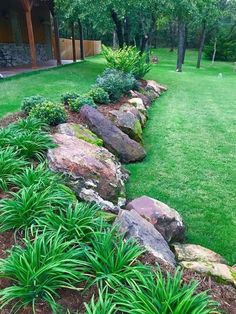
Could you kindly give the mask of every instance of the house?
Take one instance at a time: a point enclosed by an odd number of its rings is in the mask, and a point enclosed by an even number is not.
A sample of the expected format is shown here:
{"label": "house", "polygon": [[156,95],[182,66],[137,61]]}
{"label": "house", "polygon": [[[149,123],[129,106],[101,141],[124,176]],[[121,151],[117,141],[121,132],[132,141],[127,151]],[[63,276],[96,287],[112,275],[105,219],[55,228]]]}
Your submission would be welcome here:
{"label": "house", "polygon": [[60,54],[57,21],[54,13],[53,0],[0,0],[0,67],[12,67],[22,65],[31,64],[33,68],[36,68],[39,63],[56,58],[59,65],[60,63]]}

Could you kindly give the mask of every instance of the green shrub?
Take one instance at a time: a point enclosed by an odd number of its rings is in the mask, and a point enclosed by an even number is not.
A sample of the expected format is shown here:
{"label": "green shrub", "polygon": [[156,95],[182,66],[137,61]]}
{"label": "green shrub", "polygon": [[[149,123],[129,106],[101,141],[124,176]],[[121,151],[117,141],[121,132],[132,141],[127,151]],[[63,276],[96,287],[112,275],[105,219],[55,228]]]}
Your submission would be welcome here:
{"label": "green shrub", "polygon": [[23,99],[21,106],[21,110],[27,113],[28,114],[32,109],[38,105],[40,105],[44,103],[44,102],[48,100],[44,97],[40,95],[34,95],[36,96],[27,97]]}
{"label": "green shrub", "polygon": [[97,214],[99,210],[97,206],[84,203],[78,203],[64,208],[52,210],[47,212],[45,217],[39,218],[37,222],[38,226],[49,232],[58,232],[63,235],[64,239],[71,240],[78,243],[80,242],[89,243],[91,237],[93,233],[100,229],[102,225],[102,220]]}
{"label": "green shrub", "polygon": [[116,228],[105,232],[96,232],[91,239],[91,248],[86,253],[87,266],[86,273],[90,277],[89,282],[90,284],[99,283],[104,283],[113,288],[120,285],[128,280],[131,280],[135,278],[135,274],[134,270],[143,270],[143,265],[136,263],[137,259],[143,252],[139,245],[130,239],[125,241],[123,235],[116,235]]}
{"label": "green shrub", "polygon": [[76,99],[76,98],[80,97],[80,94],[79,94],[75,92],[65,92],[67,93],[63,93],[61,96],[61,102],[65,104],[66,105],[68,105],[70,100]]}
{"label": "green shrub", "polygon": [[39,160],[42,160],[45,156],[46,151],[50,148],[54,148],[55,146],[50,135],[41,131],[42,132],[22,132],[16,133],[15,137],[13,137],[8,140],[8,144],[17,150],[19,155],[20,155],[28,159],[32,159],[35,158]]}
{"label": "green shrub", "polygon": [[31,304],[34,314],[37,302],[42,300],[48,302],[52,309],[53,313],[58,313],[58,306],[54,298],[57,296],[57,290],[61,288],[77,289],[73,286],[84,279],[83,275],[78,270],[78,264],[80,263],[83,253],[83,249],[76,248],[58,234],[54,234],[49,237],[44,235],[36,235],[33,242],[27,238],[23,247],[17,246],[12,249],[9,256],[5,259],[0,260],[0,273],[1,277],[8,278],[15,283],[12,286],[5,288],[0,291],[1,310],[5,306],[13,301],[13,305],[12,312],[15,313],[19,310]]}
{"label": "green shrub", "polygon": [[66,116],[65,107],[61,104],[56,104],[48,101],[43,103],[39,106],[34,107],[30,112],[30,117],[33,117],[41,120],[45,123],[53,126],[66,122],[67,117]]}
{"label": "green shrub", "polygon": [[110,102],[109,96],[107,92],[102,88],[98,87],[94,87],[89,91],[88,95],[93,98],[94,102],[98,104],[106,104]]}
{"label": "green shrub", "polygon": [[96,108],[96,104],[94,102],[92,97],[84,95],[81,95],[81,96],[75,99],[69,100],[69,106],[70,110],[75,112],[79,112],[81,108],[85,105],[88,105],[92,107]]}
{"label": "green shrub", "polygon": [[27,166],[27,162],[25,161],[21,158],[17,156],[17,152],[15,152],[13,148],[9,148],[1,149],[0,150],[0,189],[4,191],[8,191],[9,185],[12,185],[11,177],[15,175],[17,175],[22,172],[24,167]]}
{"label": "green shrub", "polygon": [[128,46],[124,46],[126,47],[116,50],[114,50],[111,48],[103,46],[103,54],[105,57],[109,68],[117,69],[127,73],[132,73],[136,79],[140,79],[144,77],[150,70],[151,69],[151,65],[147,62],[147,54],[142,54],[135,48],[137,47]]}
{"label": "green shrub", "polygon": [[160,314],[167,314],[171,313],[182,314],[201,314],[220,313],[216,311],[216,303],[209,298],[206,292],[196,293],[197,283],[182,284],[182,274],[179,269],[175,273],[173,279],[168,272],[166,280],[160,270],[155,272],[150,268],[146,267],[146,271],[143,273],[137,272],[137,281],[129,281],[129,287],[123,286],[114,296],[114,300],[117,304],[118,309],[123,313],[143,314],[147,313]]}
{"label": "green shrub", "polygon": [[[215,56],[215,60],[224,61],[235,61],[236,59],[236,33],[234,36],[234,39],[232,35],[232,38],[228,38],[228,37],[223,35],[219,37],[217,43],[217,47]],[[214,42],[210,42],[210,44],[205,46],[204,50],[206,58],[211,60],[213,55],[214,49]]]}
{"label": "green shrub", "polygon": [[125,73],[122,71],[114,69],[106,69],[100,77],[99,75],[96,81],[96,86],[102,88],[108,93],[111,100],[112,101],[117,101],[122,95],[126,93],[130,90],[139,88],[138,87],[138,83],[134,77],[133,74],[129,73]]}

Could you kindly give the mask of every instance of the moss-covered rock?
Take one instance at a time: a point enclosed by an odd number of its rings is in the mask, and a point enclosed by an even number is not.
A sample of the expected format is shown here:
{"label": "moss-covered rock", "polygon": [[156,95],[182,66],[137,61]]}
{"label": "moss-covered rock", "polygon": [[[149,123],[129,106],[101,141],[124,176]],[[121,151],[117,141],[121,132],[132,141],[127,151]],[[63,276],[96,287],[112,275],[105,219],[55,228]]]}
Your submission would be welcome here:
{"label": "moss-covered rock", "polygon": [[58,126],[58,133],[63,134],[69,135],[70,136],[74,136],[79,139],[83,140],[89,143],[99,146],[103,146],[103,140],[97,137],[98,136],[85,127],[83,125],[74,123],[65,123]]}

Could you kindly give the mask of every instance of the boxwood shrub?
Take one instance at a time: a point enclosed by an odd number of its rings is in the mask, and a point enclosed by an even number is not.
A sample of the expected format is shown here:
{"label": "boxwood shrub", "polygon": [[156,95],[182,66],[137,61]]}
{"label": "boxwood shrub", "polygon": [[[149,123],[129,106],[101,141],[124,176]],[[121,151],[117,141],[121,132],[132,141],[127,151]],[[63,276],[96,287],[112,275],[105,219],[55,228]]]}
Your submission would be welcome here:
{"label": "boxwood shrub", "polygon": [[33,108],[30,112],[30,117],[34,117],[41,120],[46,123],[53,126],[66,122],[67,117],[66,114],[64,106],[62,104],[58,104],[48,101],[47,101],[42,104]]}
{"label": "boxwood shrub", "polygon": [[75,112],[79,112],[82,107],[82,106],[87,105],[91,106],[95,108],[96,108],[96,106],[95,102],[94,102],[92,97],[84,95],[82,95],[78,97],[79,98],[69,100],[69,107],[71,111]]}
{"label": "boxwood shrub", "polygon": [[109,95],[103,88],[99,87],[94,87],[89,91],[88,95],[93,98],[94,102],[98,104],[106,104],[110,102]]}
{"label": "boxwood shrub", "polygon": [[21,110],[28,114],[32,109],[38,105],[40,105],[46,101],[47,99],[44,97],[40,95],[33,95],[35,96],[25,97],[23,100],[21,104]]}

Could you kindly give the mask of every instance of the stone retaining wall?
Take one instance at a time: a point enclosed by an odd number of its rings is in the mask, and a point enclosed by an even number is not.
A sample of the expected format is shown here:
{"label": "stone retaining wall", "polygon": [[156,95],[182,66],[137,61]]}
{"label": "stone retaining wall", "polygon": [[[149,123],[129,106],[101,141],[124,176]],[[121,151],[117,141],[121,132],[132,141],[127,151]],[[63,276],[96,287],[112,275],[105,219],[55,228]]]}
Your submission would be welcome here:
{"label": "stone retaining wall", "polygon": [[[30,64],[31,62],[29,44],[23,44],[25,43],[20,44],[10,43],[0,43],[0,67],[10,67],[20,65]],[[47,61],[48,60],[52,59],[52,54],[51,47],[45,44],[36,44],[36,48],[37,62]]]}

